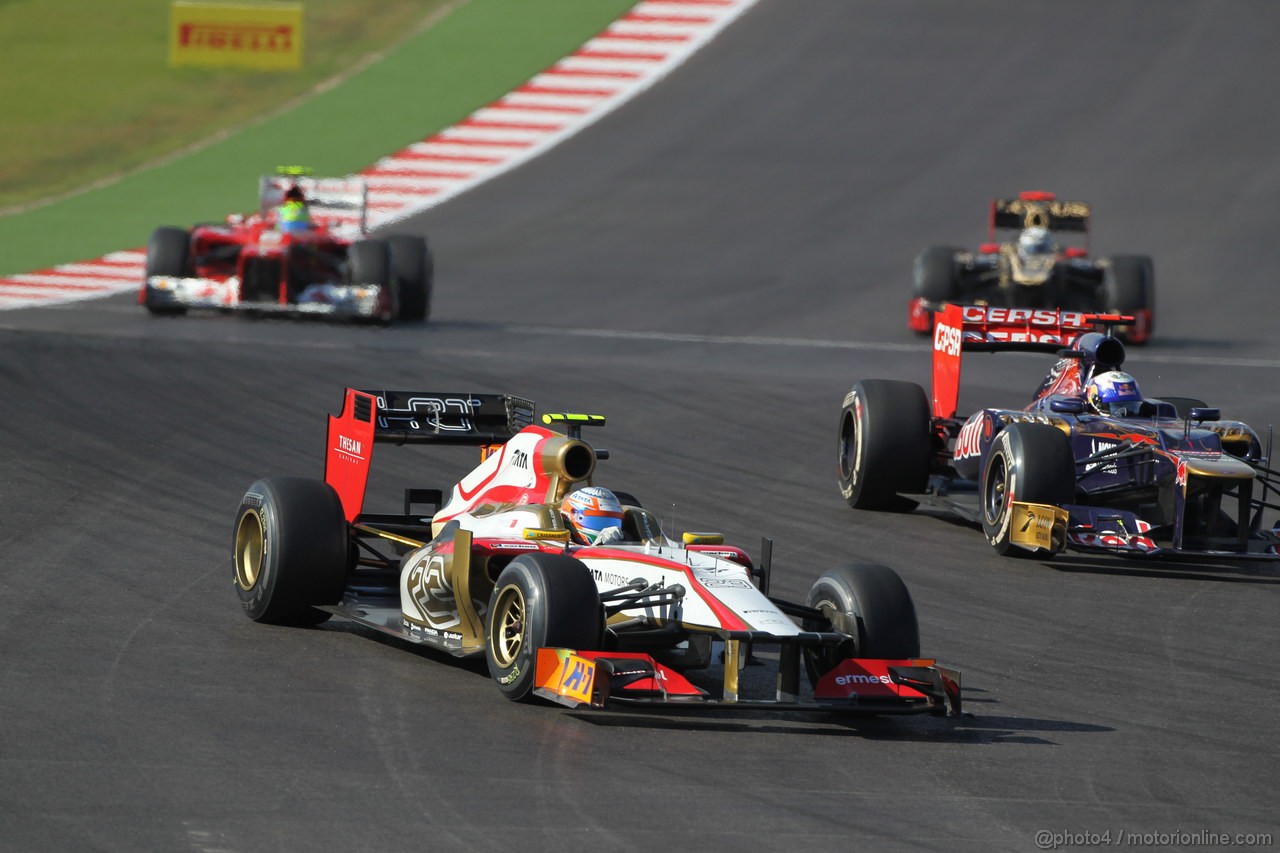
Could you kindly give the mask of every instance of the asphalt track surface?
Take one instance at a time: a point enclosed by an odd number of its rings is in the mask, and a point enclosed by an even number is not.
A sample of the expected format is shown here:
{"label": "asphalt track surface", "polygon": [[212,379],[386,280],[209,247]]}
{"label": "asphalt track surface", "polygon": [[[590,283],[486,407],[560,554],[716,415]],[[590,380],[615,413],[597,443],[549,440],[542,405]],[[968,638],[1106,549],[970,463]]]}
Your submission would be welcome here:
{"label": "asphalt track surface", "polygon": [[[1147,394],[1197,395],[1262,428],[1278,418],[1274,201],[1280,191],[1280,117],[1273,104],[1280,8],[1271,2],[1081,3],[765,0],[674,77],[550,155],[402,226],[429,234],[439,258],[435,321],[391,330],[215,317],[151,320],[128,297],[0,315],[0,484],[0,850],[599,849],[614,850],[1035,849],[1035,832],[1276,832],[1279,570],[1138,564],[1069,556],[1051,562],[997,559],[975,530],[938,516],[857,514],[843,506],[833,482],[836,413],[843,391],[859,376],[927,380],[927,351],[903,327],[911,256],[926,245],[978,242],[990,196],[1035,187],[1095,203],[1095,253],[1151,253],[1160,278],[1156,341],[1129,361]],[[240,494],[259,475],[320,475],[324,420],[346,386],[514,392],[537,399],[541,409],[605,412],[611,420],[597,441],[614,452],[598,482],[632,491],[684,529],[720,529],[756,554],[762,533],[776,538],[775,593],[801,599],[821,569],[848,560],[883,561],[904,575],[918,607],[925,651],[962,669],[970,718],[838,722],[795,715],[710,716],[594,715],[506,703],[484,673],[335,622],[311,631],[258,626],[242,616],[230,585],[229,529]],[[417,449],[379,449],[373,501],[390,505],[403,486],[449,486],[471,460]],[[1037,357],[974,357],[962,405],[1021,402],[1047,364]]]}

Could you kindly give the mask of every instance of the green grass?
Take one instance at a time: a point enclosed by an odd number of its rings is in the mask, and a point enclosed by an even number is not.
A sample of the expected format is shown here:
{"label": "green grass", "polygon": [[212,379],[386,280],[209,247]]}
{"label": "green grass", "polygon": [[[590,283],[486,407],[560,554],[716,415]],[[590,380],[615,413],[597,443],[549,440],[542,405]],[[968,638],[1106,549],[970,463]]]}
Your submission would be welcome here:
{"label": "green grass", "polygon": [[[114,183],[35,209],[0,218],[0,276],[143,245],[152,228],[162,224],[185,225],[255,208],[257,176],[282,163],[303,163],[323,174],[346,174],[456,121],[514,87],[581,44],[629,7],[635,0],[469,0],[428,29],[393,48],[387,56],[339,85],[269,120],[249,126],[212,145]],[[150,119],[141,118],[155,97],[147,84],[133,89],[123,80],[136,81],[133,62],[104,63],[98,72],[106,89],[124,93],[111,113],[128,117],[126,131],[111,130],[118,143],[99,145],[108,160],[133,139],[146,140]],[[53,113],[65,113],[63,134],[85,140],[88,153],[73,156],[93,158],[95,141],[105,135],[83,99],[72,108],[61,104]],[[91,41],[101,37],[103,13],[84,31],[66,37],[68,44],[31,48],[46,66],[76,53],[70,41]],[[26,0],[0,6],[0,47],[8,46],[12,33],[5,28],[10,15],[29,6],[76,5],[72,0]],[[166,69],[163,50],[147,76],[207,77],[211,72]],[[48,175],[64,169],[36,159],[14,165],[17,174]],[[0,101],[8,105],[14,86],[0,68]],[[237,85],[252,88],[252,82],[276,75],[248,74]],[[40,105],[26,102],[17,112],[40,116]],[[345,0],[307,0],[307,4],[342,6]],[[137,6],[139,0],[116,0],[101,6]],[[349,65],[355,54],[344,54],[332,70]],[[218,115],[224,128],[244,119]],[[290,93],[276,93],[270,104],[287,102]],[[205,106],[187,116],[207,114]],[[211,76],[235,75],[220,70]]]}
{"label": "green grass", "polygon": [[0,101],[5,111],[5,132],[0,135],[0,209],[41,199],[143,164],[163,154],[198,141],[227,126],[242,123],[291,98],[295,98],[379,48],[399,40],[427,16],[444,8],[447,0],[383,2],[379,0],[306,0],[304,23],[306,45],[303,69],[293,73],[255,73],[235,69],[167,68],[169,4],[160,0],[112,0],[99,4],[92,15],[84,0],[24,0],[0,5]]}

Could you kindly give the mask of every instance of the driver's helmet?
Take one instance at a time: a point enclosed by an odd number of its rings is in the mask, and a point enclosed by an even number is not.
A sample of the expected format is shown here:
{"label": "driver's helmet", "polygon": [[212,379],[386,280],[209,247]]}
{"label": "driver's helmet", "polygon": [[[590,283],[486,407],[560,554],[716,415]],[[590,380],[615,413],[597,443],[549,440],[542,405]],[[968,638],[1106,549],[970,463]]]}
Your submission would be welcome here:
{"label": "driver's helmet", "polygon": [[1054,250],[1050,233],[1045,227],[1031,227],[1023,230],[1018,238],[1018,251],[1021,256],[1026,257],[1052,254]]}
{"label": "driver's helmet", "polygon": [[601,487],[589,486],[571,493],[564,498],[561,504],[561,513],[586,544],[594,544],[603,537],[607,541],[615,541],[621,538],[621,528],[624,514],[621,504],[612,491]]}
{"label": "driver's helmet", "polygon": [[1129,374],[1121,371],[1109,371],[1096,375],[1088,384],[1086,390],[1086,401],[1099,414],[1121,417],[1132,417],[1137,415],[1143,399],[1136,380]]}
{"label": "driver's helmet", "polygon": [[285,193],[281,205],[277,208],[276,215],[277,226],[279,230],[288,232],[295,231],[305,231],[311,227],[311,219],[303,191],[295,185],[290,187]]}

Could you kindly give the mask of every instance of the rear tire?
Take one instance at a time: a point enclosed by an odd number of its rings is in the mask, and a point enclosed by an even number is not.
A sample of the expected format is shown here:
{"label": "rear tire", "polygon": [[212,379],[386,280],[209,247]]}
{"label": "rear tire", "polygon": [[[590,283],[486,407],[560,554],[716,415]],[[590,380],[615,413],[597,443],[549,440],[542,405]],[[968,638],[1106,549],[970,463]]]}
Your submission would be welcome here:
{"label": "rear tire", "polygon": [[145,290],[144,305],[150,313],[156,316],[185,314],[187,310],[184,306],[157,302],[145,284],[152,276],[185,277],[189,275],[190,235],[186,230],[174,227],[161,227],[154,230],[149,239],[146,254],[144,286]]}
{"label": "rear tire", "polygon": [[242,499],[233,531],[233,581],[245,613],[254,621],[283,625],[315,625],[327,620],[331,614],[314,608],[341,602],[349,563],[349,531],[339,497],[332,487],[322,481],[299,478],[279,478],[256,481]]}
{"label": "rear tire", "polygon": [[[932,331],[935,310],[945,303],[962,301],[960,277],[955,258],[960,249],[948,247],[930,247],[916,256],[913,266],[914,290],[915,298],[911,304],[912,318],[908,325],[920,335],[927,335]],[[922,312],[928,316],[928,322],[924,323],[916,312]]]}
{"label": "rear tire", "polygon": [[603,613],[596,585],[584,564],[568,556],[549,554],[530,554],[517,557],[497,577],[486,615],[486,659],[490,673],[502,693],[512,701],[529,701],[533,696],[537,648],[595,649],[599,646],[603,628]]}
{"label": "rear tire", "polygon": [[[919,657],[920,646],[917,616],[909,591],[897,573],[885,566],[873,564],[837,566],[822,575],[811,588],[806,602],[809,607],[819,609],[826,605],[852,619],[849,642],[836,648],[806,650],[805,661],[811,684],[816,685],[819,679],[842,661],[852,657],[874,659],[913,659]],[[805,620],[805,630],[841,630],[837,625],[828,625],[825,620]]]}
{"label": "rear tire", "polygon": [[1010,543],[1013,522],[1010,493],[1019,501],[1060,506],[1073,502],[1076,488],[1075,458],[1068,438],[1055,427],[1043,424],[1014,423],[997,435],[983,461],[980,485],[981,510],[984,533],[997,554],[1013,556],[1042,557],[1040,553],[1028,551]]}
{"label": "rear tire", "polygon": [[398,309],[397,320],[404,322],[424,322],[429,318],[431,294],[433,279],[433,261],[426,239],[415,235],[394,235],[388,238],[390,257],[390,277],[398,296]]}
{"label": "rear tire", "polygon": [[915,295],[930,303],[939,304],[957,300],[960,295],[960,284],[955,257],[958,250],[950,247],[930,247],[916,256],[913,267],[915,290]]}
{"label": "rear tire", "polygon": [[1140,316],[1143,330],[1135,335],[1132,331],[1121,335],[1130,343],[1141,345],[1147,342],[1154,329],[1155,294],[1154,267],[1151,259],[1146,256],[1122,256],[1112,257],[1104,273],[1104,294],[1107,312]]}
{"label": "rear tire", "polygon": [[838,437],[838,481],[842,496],[851,507],[858,509],[905,511],[915,508],[917,502],[901,497],[899,493],[922,493],[927,487],[932,447],[930,407],[923,388],[913,383],[891,380],[864,380],[855,383],[843,402]]}

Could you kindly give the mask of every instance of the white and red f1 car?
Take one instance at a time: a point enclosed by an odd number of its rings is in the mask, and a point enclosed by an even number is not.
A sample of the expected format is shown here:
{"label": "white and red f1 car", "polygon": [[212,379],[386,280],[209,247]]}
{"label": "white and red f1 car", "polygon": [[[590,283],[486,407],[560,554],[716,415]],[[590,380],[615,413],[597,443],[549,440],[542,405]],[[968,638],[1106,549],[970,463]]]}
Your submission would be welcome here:
{"label": "white and red f1 car", "polygon": [[[603,546],[579,544],[558,510],[564,494],[590,481],[598,460],[609,456],[581,439],[582,426],[604,424],[598,415],[545,415],[543,422],[567,424],[567,435],[533,424],[533,403],[507,395],[346,391],[341,415],[329,418],[325,479],[262,479],[248,488],[234,526],[234,583],[246,615],[259,622],[306,625],[337,615],[411,642],[429,645],[463,658],[484,656],[498,689],[513,701],[538,697],[572,707],[602,707],[624,703],[743,708],[800,708],[857,713],[960,713],[960,674],[920,658],[915,607],[903,582],[890,568],[874,565],[844,565],[821,574],[802,606],[769,596],[771,542],[766,539],[760,566],[717,534],[685,533],[679,543],[667,537],[655,515],[621,491],[623,539]],[[377,515],[363,509],[372,452],[382,442],[479,446],[482,462],[449,491],[408,488],[401,513]],[[772,696],[757,697],[739,673],[755,650],[763,659],[777,648],[777,687]],[[724,672],[703,688],[687,672],[715,667]],[[801,692],[800,669],[806,669],[813,689]]]}
{"label": "white and red f1 car", "polygon": [[[145,274],[138,301],[153,315],[178,315],[195,308],[382,322],[419,322],[429,318],[434,263],[425,239],[417,235],[392,235],[384,239],[367,235],[367,187],[361,178],[312,178],[295,169],[285,169],[283,174],[263,176],[259,182],[259,212],[248,216],[233,214],[220,223],[203,223],[189,229],[163,226],[153,231],[147,246]],[[304,228],[285,228],[280,221],[279,207],[288,199],[297,199],[308,210]]]}

